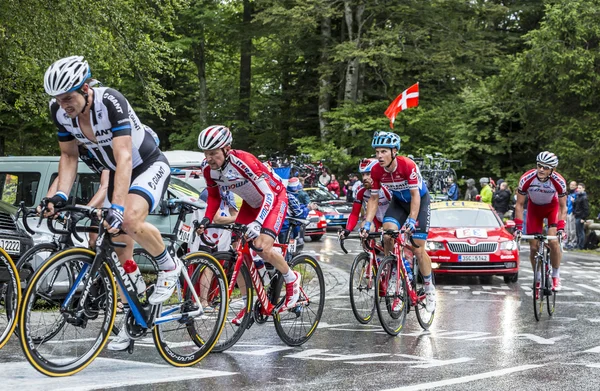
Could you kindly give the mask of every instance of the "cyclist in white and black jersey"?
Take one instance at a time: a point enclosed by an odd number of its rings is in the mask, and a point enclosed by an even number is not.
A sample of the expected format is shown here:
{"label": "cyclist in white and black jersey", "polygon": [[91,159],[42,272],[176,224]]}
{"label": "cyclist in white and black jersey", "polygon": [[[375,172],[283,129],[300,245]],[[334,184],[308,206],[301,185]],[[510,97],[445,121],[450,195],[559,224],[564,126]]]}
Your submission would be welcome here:
{"label": "cyclist in white and black jersey", "polygon": [[[180,262],[168,254],[158,229],[145,221],[146,216],[157,206],[167,187],[170,175],[170,168],[167,160],[158,148],[154,139],[144,128],[128,101],[116,90],[104,87],[93,88],[88,85],[91,75],[88,63],[80,56],[72,56],[57,61],[48,68],[44,77],[44,86],[47,93],[54,97],[49,104],[52,118],[57,126],[61,152],[59,167],[58,192],[44,202],[47,216],[53,213],[54,207],[65,204],[77,172],[78,142],[82,144],[110,171],[108,196],[111,206],[104,221],[110,233],[124,231],[152,255],[158,263],[160,270],[155,291],[149,299],[151,304],[157,304],[169,298],[173,291],[181,268]],[[118,240],[127,243],[129,248],[116,251],[130,252],[133,242],[125,236]]]}

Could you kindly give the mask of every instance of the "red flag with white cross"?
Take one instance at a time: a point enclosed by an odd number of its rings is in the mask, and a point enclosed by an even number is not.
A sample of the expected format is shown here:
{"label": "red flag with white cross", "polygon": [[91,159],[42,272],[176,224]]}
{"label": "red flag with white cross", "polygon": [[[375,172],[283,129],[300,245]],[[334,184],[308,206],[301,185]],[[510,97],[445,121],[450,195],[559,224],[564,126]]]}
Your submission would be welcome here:
{"label": "red flag with white cross", "polygon": [[394,129],[392,128],[396,117],[399,112],[408,108],[414,107],[418,106],[419,100],[419,82],[410,87],[404,91],[396,98],[394,100],[387,109],[384,114],[390,119],[390,128]]}

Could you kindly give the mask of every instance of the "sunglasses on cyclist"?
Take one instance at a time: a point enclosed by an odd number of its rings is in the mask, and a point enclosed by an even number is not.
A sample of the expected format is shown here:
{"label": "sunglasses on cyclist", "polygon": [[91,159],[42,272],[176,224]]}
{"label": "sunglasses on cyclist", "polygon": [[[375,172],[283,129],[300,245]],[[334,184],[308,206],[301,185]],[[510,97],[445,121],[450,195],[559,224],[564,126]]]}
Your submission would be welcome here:
{"label": "sunglasses on cyclist", "polygon": [[537,168],[541,168],[545,170],[550,170],[553,168],[539,163],[537,163]]}

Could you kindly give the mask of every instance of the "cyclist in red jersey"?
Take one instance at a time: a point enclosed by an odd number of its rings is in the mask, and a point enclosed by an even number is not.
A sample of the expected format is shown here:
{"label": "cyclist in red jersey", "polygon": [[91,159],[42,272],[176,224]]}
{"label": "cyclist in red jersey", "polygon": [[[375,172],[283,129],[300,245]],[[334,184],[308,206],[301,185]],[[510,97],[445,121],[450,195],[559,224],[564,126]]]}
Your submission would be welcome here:
{"label": "cyclist in red jersey", "polygon": [[[371,170],[372,192],[378,191],[384,184],[392,195],[392,199],[383,219],[383,230],[397,230],[401,228],[410,234],[419,247],[414,249],[414,253],[418,260],[424,280],[424,288],[426,295],[426,311],[431,312],[435,311],[436,296],[432,276],[431,261],[425,250],[430,221],[430,199],[427,187],[422,178],[419,170],[414,161],[406,157],[397,155],[400,148],[400,136],[390,132],[375,132],[372,142],[372,146],[375,150],[379,164],[375,165]],[[366,236],[370,229],[378,208],[378,197],[371,197],[368,203],[364,226],[361,230],[361,235]],[[391,237],[385,235],[384,240],[386,255],[393,251],[394,242]]]}
{"label": "cyclist in red jersey", "polygon": [[[523,207],[527,195],[529,199],[527,209],[527,234],[543,234],[543,221],[546,217],[548,224],[548,236],[558,235],[564,238],[565,221],[567,213],[567,186],[563,177],[554,170],[558,164],[558,159],[556,155],[548,151],[544,151],[537,155],[537,167],[528,171],[520,178],[514,220],[516,224],[515,239],[519,240],[522,234],[523,218]],[[550,255],[552,266],[552,278],[553,290],[559,291],[562,287],[559,273],[559,269],[562,256],[558,240],[553,240],[548,243],[551,249]],[[530,259],[533,269],[535,269],[534,258],[539,246],[539,240],[530,240]]]}
{"label": "cyclist in red jersey", "polygon": [[377,230],[382,227],[384,216],[391,201],[391,194],[388,189],[384,186],[376,193],[371,191],[371,171],[372,167],[378,164],[378,160],[374,158],[362,159],[359,165],[359,171],[362,175],[362,183],[357,192],[353,203],[353,207],[344,230],[340,232],[346,239],[356,226],[362,207],[366,208],[367,203],[372,196],[376,194],[378,198],[378,208],[374,221],[374,229]]}
{"label": "cyclist in red jersey", "polygon": [[205,215],[200,224],[201,228],[211,222],[220,205],[221,200],[219,190],[232,192],[240,196],[243,201],[236,222],[247,225],[246,237],[253,240],[254,246],[263,250],[259,254],[263,260],[270,263],[281,272],[286,283],[286,307],[292,307],[298,300],[301,277],[299,273],[292,271],[285,261],[281,253],[273,250],[273,244],[282,227],[287,211],[287,193],[284,185],[252,154],[231,148],[232,136],[229,128],[219,125],[214,125],[203,130],[198,137],[198,147],[204,151],[206,157],[201,169],[207,184],[208,196]]}

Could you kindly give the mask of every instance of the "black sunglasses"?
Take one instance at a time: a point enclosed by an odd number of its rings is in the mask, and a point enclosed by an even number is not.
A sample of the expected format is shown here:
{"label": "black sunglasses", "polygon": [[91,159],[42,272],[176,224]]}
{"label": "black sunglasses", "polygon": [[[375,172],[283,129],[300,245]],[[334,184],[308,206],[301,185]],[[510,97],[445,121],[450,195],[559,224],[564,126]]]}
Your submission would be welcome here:
{"label": "black sunglasses", "polygon": [[541,168],[545,170],[550,170],[553,168],[539,163],[537,163],[537,168]]}

